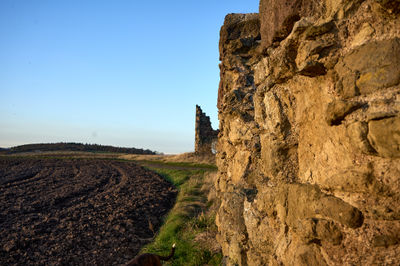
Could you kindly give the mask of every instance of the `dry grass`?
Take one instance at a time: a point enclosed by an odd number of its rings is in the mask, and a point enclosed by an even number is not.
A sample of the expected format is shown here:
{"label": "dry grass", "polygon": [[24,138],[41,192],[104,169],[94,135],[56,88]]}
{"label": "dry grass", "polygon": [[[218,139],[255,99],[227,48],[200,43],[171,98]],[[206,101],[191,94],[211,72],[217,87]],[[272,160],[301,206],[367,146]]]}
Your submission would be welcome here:
{"label": "dry grass", "polygon": [[189,152],[191,153],[186,153],[174,155],[135,155],[131,154],[121,155],[118,157],[121,159],[141,161],[151,161],[174,162],[183,162],[203,164],[215,164],[215,156],[213,155],[200,155],[193,152]]}
{"label": "dry grass", "polygon": [[98,152],[98,153],[82,151],[48,151],[44,152],[27,152],[8,155],[6,156],[14,156],[18,157],[23,156],[31,156],[36,157],[40,156],[47,157],[55,157],[88,158],[108,158],[128,160],[141,161],[148,161],[171,162],[182,162],[200,164],[208,164],[215,165],[215,156],[210,154],[211,155],[200,155],[193,152],[184,153],[180,154],[168,155],[152,155],[130,154],[118,153]]}

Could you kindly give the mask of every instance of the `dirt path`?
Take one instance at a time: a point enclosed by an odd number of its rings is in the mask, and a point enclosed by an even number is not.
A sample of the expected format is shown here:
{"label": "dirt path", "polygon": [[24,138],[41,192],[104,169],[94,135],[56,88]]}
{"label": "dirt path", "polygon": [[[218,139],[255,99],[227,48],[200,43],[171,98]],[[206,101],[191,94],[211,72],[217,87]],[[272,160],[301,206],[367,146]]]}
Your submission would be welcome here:
{"label": "dirt path", "polygon": [[132,163],[108,160],[64,159],[42,159],[0,158],[0,265],[71,265],[108,265],[124,263],[135,255],[143,244],[150,240],[154,233],[149,228],[149,220],[155,229],[162,223],[161,219],[173,205],[177,192],[173,186],[158,175]]}

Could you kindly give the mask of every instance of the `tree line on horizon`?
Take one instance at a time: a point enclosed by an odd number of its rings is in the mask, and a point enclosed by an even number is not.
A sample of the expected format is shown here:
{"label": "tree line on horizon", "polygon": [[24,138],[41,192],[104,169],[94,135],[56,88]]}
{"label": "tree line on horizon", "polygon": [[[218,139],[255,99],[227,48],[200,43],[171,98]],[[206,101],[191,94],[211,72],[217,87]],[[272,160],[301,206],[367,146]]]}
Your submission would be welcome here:
{"label": "tree line on horizon", "polygon": [[0,152],[1,151],[8,153],[34,152],[55,151],[73,151],[96,152],[124,153],[131,154],[145,154],[150,155],[159,154],[159,153],[146,149],[129,148],[95,144],[70,143],[59,142],[61,143],[52,143],[28,144],[22,145],[9,148],[0,148]]}

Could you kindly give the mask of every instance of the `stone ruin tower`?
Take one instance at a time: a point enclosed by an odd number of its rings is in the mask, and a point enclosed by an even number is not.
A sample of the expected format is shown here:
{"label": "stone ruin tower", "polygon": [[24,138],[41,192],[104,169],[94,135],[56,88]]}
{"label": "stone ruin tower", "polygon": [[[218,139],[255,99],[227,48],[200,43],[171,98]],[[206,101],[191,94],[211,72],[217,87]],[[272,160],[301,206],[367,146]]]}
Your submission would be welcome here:
{"label": "stone ruin tower", "polygon": [[219,131],[212,128],[209,116],[202,112],[201,106],[196,105],[196,112],[195,135],[195,153],[202,154],[210,154],[215,153],[215,148],[217,141],[218,133]]}

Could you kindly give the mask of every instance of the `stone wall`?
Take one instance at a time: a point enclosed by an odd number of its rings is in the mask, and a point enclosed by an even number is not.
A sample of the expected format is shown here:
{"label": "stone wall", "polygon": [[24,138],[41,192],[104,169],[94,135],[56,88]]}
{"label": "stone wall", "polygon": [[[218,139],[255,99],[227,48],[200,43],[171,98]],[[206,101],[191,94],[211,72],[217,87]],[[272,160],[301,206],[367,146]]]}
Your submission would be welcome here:
{"label": "stone wall", "polygon": [[196,105],[196,111],[195,134],[195,153],[200,154],[210,154],[214,153],[216,145],[218,134],[218,130],[213,130],[210,120],[209,116],[202,112],[201,106]]}
{"label": "stone wall", "polygon": [[227,14],[220,33],[220,63],[221,77],[218,95],[220,130],[217,158],[219,173],[215,185],[221,203],[216,220],[219,231],[218,240],[222,246],[226,265],[391,265],[400,262],[400,39],[400,1],[372,0],[330,0],[318,1],[260,0],[260,14]]}

